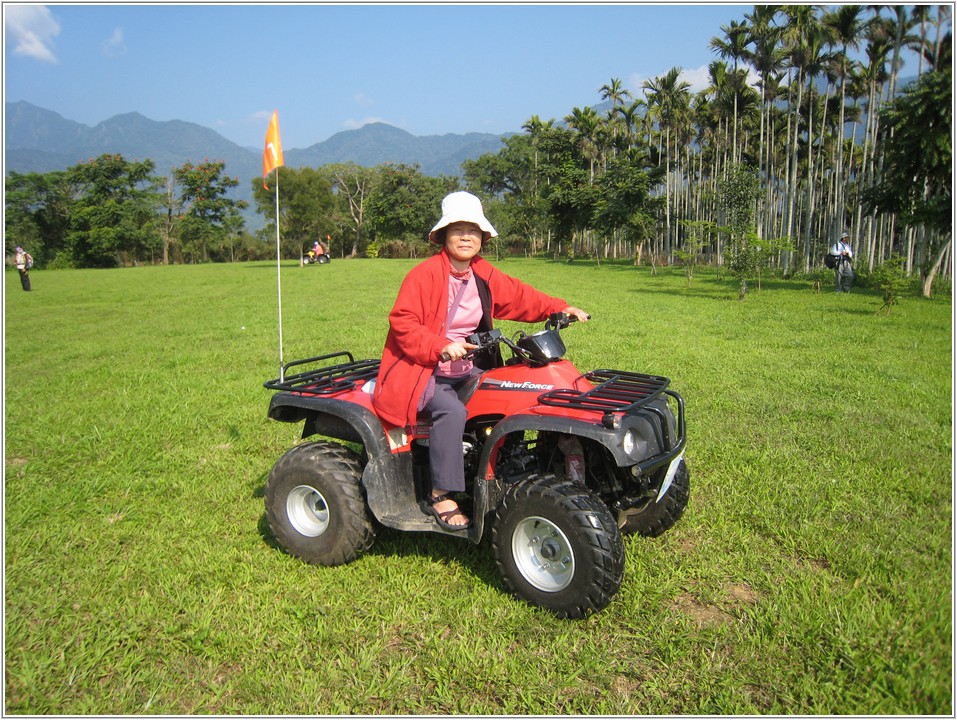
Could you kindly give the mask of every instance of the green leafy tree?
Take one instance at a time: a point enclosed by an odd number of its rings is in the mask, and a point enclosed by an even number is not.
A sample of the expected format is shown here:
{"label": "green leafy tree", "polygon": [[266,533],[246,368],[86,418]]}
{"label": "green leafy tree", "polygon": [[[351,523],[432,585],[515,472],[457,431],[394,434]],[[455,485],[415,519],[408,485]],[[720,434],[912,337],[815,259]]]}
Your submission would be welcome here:
{"label": "green leafy tree", "polygon": [[422,174],[417,165],[409,166],[400,164],[380,166],[377,181],[369,199],[367,209],[368,222],[376,233],[374,249],[376,254],[395,256],[402,255],[415,257],[428,250],[428,232],[438,218],[442,198],[458,186],[455,178],[431,177]]}
{"label": "green leafy tree", "polygon": [[717,233],[717,225],[712,221],[696,221],[682,220],[681,224],[686,232],[682,248],[675,250],[675,254],[684,264],[688,288],[691,286],[698,259],[703,250]]}
{"label": "green leafy tree", "polygon": [[44,265],[55,260],[56,256],[66,247],[73,201],[72,190],[66,171],[58,171],[44,174],[36,173],[21,174],[12,171],[6,180],[4,228],[6,251],[11,254],[18,245],[27,248],[38,265]]}
{"label": "green leafy tree", "polygon": [[[884,171],[879,181],[865,197],[865,204],[872,211],[898,213],[904,224],[925,229],[920,238],[922,245],[918,251],[918,263],[923,277],[923,294],[929,298],[932,284],[952,240],[952,73],[948,70],[927,72],[880,115],[888,130],[884,143]],[[933,238],[937,238],[936,247],[929,247]]]}
{"label": "green leafy tree", "polygon": [[574,257],[576,237],[590,226],[597,207],[598,199],[597,186],[591,183],[588,169],[583,168],[573,160],[568,160],[558,168],[548,192],[549,211],[560,239],[569,241],[568,253],[570,257]]}
{"label": "green leafy tree", "polygon": [[660,175],[660,169],[645,169],[647,157],[632,149],[609,160],[604,173],[598,178],[597,189],[598,195],[594,215],[594,226],[607,237],[621,236],[627,241],[635,244],[640,249],[654,231],[655,218],[663,205],[662,200],[651,196],[651,189]]}
{"label": "green leafy tree", "polygon": [[474,160],[465,160],[462,165],[467,186],[479,194],[491,198],[487,208],[487,213],[499,233],[498,243],[508,246],[512,251],[535,254],[543,244],[548,235],[549,221],[546,202],[538,190],[538,174],[540,170],[534,138],[528,135],[512,135],[505,139],[498,153],[484,155]]}
{"label": "green leafy tree", "polygon": [[875,313],[889,315],[893,307],[899,303],[908,285],[908,280],[903,268],[904,261],[899,255],[895,254],[876,267],[870,278],[872,284],[881,291],[883,304]]}
{"label": "green leafy tree", "polygon": [[227,197],[227,193],[239,184],[238,179],[222,175],[226,164],[221,161],[212,162],[207,160],[199,164],[187,163],[173,170],[174,178],[181,188],[180,201],[184,210],[180,224],[180,232],[184,253],[190,256],[192,260],[209,261],[211,250],[231,253],[233,242],[243,227],[243,221],[239,211],[248,206],[248,202]]}
{"label": "green leafy tree", "polygon": [[[282,167],[279,182],[280,240],[284,254],[297,257],[308,250],[317,239],[326,244],[326,235],[331,235],[336,223],[335,217],[340,203],[333,191],[335,182],[327,169],[319,170],[309,167],[297,169]],[[253,179],[253,196],[257,211],[267,219],[267,225],[260,235],[274,244],[276,231],[275,186],[265,190],[260,179]]]}
{"label": "green leafy tree", "polygon": [[719,184],[720,203],[725,215],[725,230],[729,236],[725,252],[729,270],[739,281],[739,299],[743,299],[747,292],[747,279],[755,273],[758,260],[758,254],[753,242],[755,205],[758,189],[757,174],[748,166],[739,164],[730,168],[727,175]]}
{"label": "green leafy tree", "polygon": [[118,154],[104,154],[97,158],[68,168],[68,177],[77,194],[70,215],[70,227],[67,237],[67,264],[79,267],[111,267],[119,264],[124,257],[135,259],[156,253],[159,245],[159,236],[156,227],[156,209],[159,202],[154,175],[154,163],[150,160],[129,162]]}
{"label": "green leafy tree", "polygon": [[794,251],[794,246],[787,237],[773,238],[763,238],[754,233],[749,233],[748,241],[753,249],[755,264],[755,270],[758,292],[761,290],[761,280],[763,269],[768,266],[773,259],[780,256],[784,252],[790,252]]}

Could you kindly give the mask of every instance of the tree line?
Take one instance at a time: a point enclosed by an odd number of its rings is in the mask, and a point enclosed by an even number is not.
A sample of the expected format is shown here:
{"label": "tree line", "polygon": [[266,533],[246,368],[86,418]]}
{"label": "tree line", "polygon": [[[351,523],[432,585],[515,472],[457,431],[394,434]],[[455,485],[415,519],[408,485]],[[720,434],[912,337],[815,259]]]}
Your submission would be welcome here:
{"label": "tree line", "polygon": [[[920,278],[927,295],[938,272],[951,268],[952,47],[950,6],[805,6],[758,6],[713,38],[708,88],[693,94],[677,67],[643,84],[644,97],[634,98],[616,77],[598,89],[603,105],[573,109],[561,122],[533,117],[495,153],[462,163],[462,178],[424,176],[417,166],[385,164],[372,168],[346,164],[279,170],[279,235],[285,256],[298,256],[320,238],[339,256],[414,257],[428,252],[427,235],[445,193],[463,186],[481,196],[499,233],[491,252],[601,259],[626,257],[656,264],[708,262],[725,266],[744,280],[764,272],[791,274],[812,271],[844,228],[851,232],[860,268],[866,272],[891,259]],[[251,179],[255,207],[268,224],[255,238],[246,231],[239,212],[245,204],[226,195],[240,181],[225,176],[223,163],[207,161],[174,169],[167,178],[155,178],[151,161],[129,162],[117,155],[106,155],[58,173],[9,175],[6,190],[6,242],[32,247],[41,266],[98,266],[147,262],[191,262],[265,258],[275,254],[275,194],[257,178]],[[917,81],[899,88],[902,51],[909,49],[918,57]],[[863,50],[863,60],[852,59],[852,50]]]}
{"label": "tree line", "polygon": [[173,169],[167,178],[155,176],[153,160],[130,161],[118,154],[104,154],[61,171],[45,173],[10,173],[5,182],[5,230],[7,249],[17,244],[28,248],[39,266],[96,268],[145,263],[196,262],[235,258],[235,250],[244,224],[239,212],[248,204],[226,196],[240,181],[224,174],[225,162],[205,160],[199,164],[187,163]]}

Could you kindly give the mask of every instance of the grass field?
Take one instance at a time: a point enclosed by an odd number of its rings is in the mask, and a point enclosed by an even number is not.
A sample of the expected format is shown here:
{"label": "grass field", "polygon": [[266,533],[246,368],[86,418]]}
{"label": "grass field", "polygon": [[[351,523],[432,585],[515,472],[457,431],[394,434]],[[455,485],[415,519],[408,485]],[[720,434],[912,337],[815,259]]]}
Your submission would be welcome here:
{"label": "grass field", "polygon": [[[738,303],[735,284],[702,269],[689,289],[681,271],[513,260],[498,266],[589,311],[594,319],[563,334],[578,368],[609,367],[668,375],[687,403],[692,494],[688,509],[674,529],[657,539],[627,537],[624,586],[607,609],[582,621],[561,621],[506,595],[488,544],[381,530],[372,549],[349,566],[309,567],[278,550],[265,523],[262,492],[271,465],[298,440],[299,426],[267,421],[265,380],[278,376],[276,269],[270,263],[32,272],[33,292],[23,293],[15,271],[5,276],[5,714],[953,714],[952,299],[906,298],[888,318],[874,315],[881,302],[876,292],[814,293],[806,282],[772,280]],[[336,260],[329,266],[282,267],[285,360],[348,348],[359,358],[379,356],[394,295],[412,261]]]}

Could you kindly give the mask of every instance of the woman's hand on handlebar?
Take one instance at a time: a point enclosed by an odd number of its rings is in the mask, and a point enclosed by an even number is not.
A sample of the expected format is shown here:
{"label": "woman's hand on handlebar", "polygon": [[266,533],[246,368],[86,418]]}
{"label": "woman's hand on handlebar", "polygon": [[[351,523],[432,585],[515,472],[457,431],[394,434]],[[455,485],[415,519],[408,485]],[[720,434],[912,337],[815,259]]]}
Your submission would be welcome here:
{"label": "woman's hand on handlebar", "polygon": [[469,352],[478,348],[480,346],[462,341],[453,341],[444,347],[440,355],[440,360],[447,362],[461,359]]}
{"label": "woman's hand on handlebar", "polygon": [[590,317],[591,316],[584,311],[574,306],[568,306],[561,312],[573,317],[580,322],[587,322]]}

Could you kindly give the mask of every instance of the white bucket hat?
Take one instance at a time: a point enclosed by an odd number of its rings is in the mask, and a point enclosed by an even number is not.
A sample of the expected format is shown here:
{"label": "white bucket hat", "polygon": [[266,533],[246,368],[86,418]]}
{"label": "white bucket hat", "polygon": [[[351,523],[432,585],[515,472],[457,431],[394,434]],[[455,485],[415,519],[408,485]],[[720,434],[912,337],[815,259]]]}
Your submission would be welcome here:
{"label": "white bucket hat", "polygon": [[496,237],[497,233],[494,228],[484,215],[481,202],[478,197],[464,191],[458,191],[447,195],[441,203],[442,217],[429,233],[430,242],[435,242],[435,232],[455,222],[468,222],[476,224],[489,237]]}

